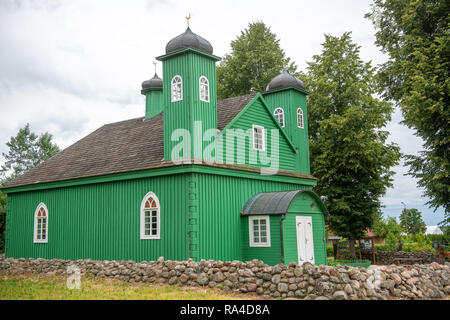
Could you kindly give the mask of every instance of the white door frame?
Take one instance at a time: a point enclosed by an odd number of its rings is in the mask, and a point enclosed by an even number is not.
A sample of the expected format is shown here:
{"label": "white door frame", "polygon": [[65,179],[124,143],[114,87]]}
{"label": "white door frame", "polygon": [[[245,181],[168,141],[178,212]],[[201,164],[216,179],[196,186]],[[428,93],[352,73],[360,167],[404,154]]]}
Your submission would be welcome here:
{"label": "white door frame", "polygon": [[297,242],[298,260],[298,264],[302,264],[306,262],[310,262],[310,263],[314,264],[314,241],[312,223],[312,216],[296,216],[296,224]]}

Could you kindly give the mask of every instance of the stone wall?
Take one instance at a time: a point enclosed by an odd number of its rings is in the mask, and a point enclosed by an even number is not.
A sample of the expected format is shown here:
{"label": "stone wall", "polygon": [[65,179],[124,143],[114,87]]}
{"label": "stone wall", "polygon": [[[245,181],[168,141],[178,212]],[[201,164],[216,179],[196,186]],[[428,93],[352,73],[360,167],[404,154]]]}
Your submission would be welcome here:
{"label": "stone wall", "polygon": [[[375,251],[375,264],[379,265],[400,264],[405,264],[409,265],[416,264],[428,264],[434,262],[440,263],[444,263],[444,258],[435,253],[425,252],[403,252],[381,251]],[[362,258],[371,260],[373,264],[372,255],[368,254],[362,254]]]}
{"label": "stone wall", "polygon": [[78,266],[81,276],[81,285],[84,277],[111,278],[131,282],[158,283],[193,287],[202,286],[258,295],[268,298],[294,298],[322,300],[335,299],[388,299],[392,298],[417,299],[446,298],[450,293],[450,264],[433,263],[425,265],[403,266],[372,266],[368,269],[344,266],[314,266],[308,263],[300,266],[292,262],[287,266],[283,264],[269,266],[256,259],[248,262],[232,261],[172,261],[161,258],[156,261],[143,262],[125,261],[62,260],[58,259],[49,260],[39,259],[6,259],[0,255],[0,274],[7,275],[34,273],[41,273],[51,275],[68,275],[68,266]]}

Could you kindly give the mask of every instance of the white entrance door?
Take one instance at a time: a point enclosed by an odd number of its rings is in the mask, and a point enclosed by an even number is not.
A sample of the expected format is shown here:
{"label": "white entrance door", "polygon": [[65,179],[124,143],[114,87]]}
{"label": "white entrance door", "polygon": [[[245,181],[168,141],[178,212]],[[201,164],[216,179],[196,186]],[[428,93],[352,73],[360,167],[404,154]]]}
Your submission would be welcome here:
{"label": "white entrance door", "polygon": [[313,240],[312,221],[312,217],[304,216],[297,216],[296,219],[297,243],[298,253],[298,264],[302,264],[306,262],[310,262],[310,263],[314,264],[314,245]]}

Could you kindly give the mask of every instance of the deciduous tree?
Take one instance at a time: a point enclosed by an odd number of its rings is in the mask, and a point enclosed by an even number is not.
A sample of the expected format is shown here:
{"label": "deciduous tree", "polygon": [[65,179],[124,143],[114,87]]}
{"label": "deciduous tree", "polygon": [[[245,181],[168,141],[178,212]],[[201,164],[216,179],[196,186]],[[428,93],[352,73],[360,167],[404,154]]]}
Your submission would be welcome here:
{"label": "deciduous tree", "polygon": [[426,230],[426,225],[422,218],[421,212],[419,210],[412,208],[414,209],[405,209],[403,210],[401,216],[400,214],[400,219],[401,225],[405,231],[408,235],[413,234],[417,234],[421,233],[423,234]]}
{"label": "deciduous tree", "polygon": [[449,211],[450,207],[450,122],[449,93],[450,81],[450,2],[446,0],[417,0],[413,1],[393,0],[375,0],[371,11],[366,15],[373,23],[376,29],[376,43],[389,58],[381,67],[379,74],[379,85],[385,99],[395,101],[401,109],[404,117],[403,123],[415,130],[416,135],[424,140],[424,149],[418,156],[408,155],[406,164],[410,166],[409,175],[418,179],[418,185],[424,189],[424,195],[431,199],[427,204],[434,208],[444,207],[446,220],[450,223]]}
{"label": "deciduous tree", "polygon": [[253,92],[260,92],[264,91],[268,83],[281,72],[285,63],[290,73],[295,75],[296,67],[285,54],[284,50],[280,47],[279,40],[275,34],[271,32],[270,28],[260,21],[251,23],[236,39],[231,42],[231,53],[225,55],[217,68],[217,91],[218,99],[222,99],[247,94]]}
{"label": "deciduous tree", "polygon": [[366,228],[371,226],[374,216],[380,209],[380,198],[391,184],[393,173],[390,169],[399,162],[400,156],[399,147],[395,144],[386,142],[388,133],[382,129],[390,119],[392,108],[390,104],[376,98],[375,70],[369,62],[363,62],[359,56],[359,48],[351,39],[350,33],[345,33],[340,37],[326,35],[321,54],[313,56],[313,61],[308,64],[307,72],[304,78],[307,90],[312,92],[308,103],[311,163],[312,174],[319,179],[316,191],[327,198],[325,204],[330,214],[328,222],[332,230],[337,234],[349,239],[351,255],[355,256],[354,247],[354,240],[363,236]]}
{"label": "deciduous tree", "polygon": [[3,183],[11,180],[24,173],[35,166],[51,157],[55,154],[60,151],[59,147],[52,142],[52,135],[46,132],[39,136],[32,132],[28,123],[24,127],[19,130],[16,136],[10,138],[10,141],[5,144],[9,147],[8,153],[2,153],[2,154],[6,161],[1,167],[0,173]]}

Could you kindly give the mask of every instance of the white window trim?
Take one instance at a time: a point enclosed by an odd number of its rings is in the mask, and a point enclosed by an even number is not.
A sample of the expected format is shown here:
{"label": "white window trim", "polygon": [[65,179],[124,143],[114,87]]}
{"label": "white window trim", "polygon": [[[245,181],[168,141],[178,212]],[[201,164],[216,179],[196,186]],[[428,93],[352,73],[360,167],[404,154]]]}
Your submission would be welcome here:
{"label": "white window trim", "polygon": [[[34,214],[34,243],[48,243],[48,233],[49,223],[48,225],[49,219],[49,213],[47,208],[45,204],[44,203],[40,203],[37,207]],[[46,224],[45,235],[45,239],[37,239],[37,228],[38,224],[37,219],[38,221],[38,216],[39,210],[43,207],[46,213]]]}
{"label": "white window trim", "polygon": [[[303,130],[304,126],[304,114],[302,108],[299,107],[297,110],[297,126],[298,128],[302,128]],[[300,127],[299,118],[299,111],[301,111],[301,116],[302,122],[301,120],[301,125]]]}
{"label": "white window trim", "polygon": [[[249,246],[252,247],[271,247],[271,243],[270,224],[270,216],[266,215],[267,216],[250,216],[249,219]],[[255,220],[266,220],[266,222],[267,242],[263,243],[254,243],[253,234],[253,221]]]}
{"label": "white window trim", "polygon": [[[274,110],[274,115],[277,120],[282,127],[285,127],[285,116],[284,109],[280,107],[279,107]],[[279,109],[281,112],[282,117],[283,121],[283,123],[281,124],[277,117],[276,113]]]}
{"label": "white window trim", "polygon": [[[256,125],[252,125],[252,130],[253,144],[253,148],[254,150],[265,151],[265,128],[262,126]],[[262,137],[262,148],[260,149],[255,148],[255,128],[261,129],[262,133],[261,135]]]}
{"label": "white window trim", "polygon": [[[161,209],[159,200],[157,196],[152,192],[148,192],[143,199],[141,203],[140,216],[140,239],[143,240],[156,239],[160,239],[160,209]],[[145,235],[145,204],[147,200],[151,196],[157,204],[157,234],[155,235]]]}
{"label": "white window trim", "polygon": [[[199,93],[200,101],[203,101],[209,103],[210,101],[210,94],[209,81],[207,77],[202,75],[199,79]],[[205,85],[207,88],[207,93],[206,99],[202,99],[201,90],[202,85]],[[206,83],[204,84],[201,83],[201,80],[204,79],[206,80]]]}
{"label": "white window trim", "polygon": [[[183,101],[183,81],[181,76],[180,75],[176,75],[172,78],[171,83],[171,102]],[[179,99],[174,98],[174,94],[173,82],[175,78],[176,78],[179,77],[181,81],[181,98]]]}

